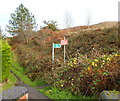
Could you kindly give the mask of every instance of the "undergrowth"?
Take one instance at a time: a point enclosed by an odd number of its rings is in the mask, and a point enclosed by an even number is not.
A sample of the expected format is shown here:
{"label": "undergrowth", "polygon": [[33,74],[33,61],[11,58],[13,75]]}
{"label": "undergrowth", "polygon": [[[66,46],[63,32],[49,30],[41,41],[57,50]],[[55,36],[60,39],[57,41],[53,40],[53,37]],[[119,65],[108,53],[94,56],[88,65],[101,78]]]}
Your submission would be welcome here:
{"label": "undergrowth", "polygon": [[56,86],[61,89],[67,89],[69,88],[74,94],[78,94],[80,93],[86,96],[91,96],[98,95],[104,90],[119,90],[120,88],[120,77],[119,79],[120,73],[120,69],[119,65],[120,55],[119,53],[112,53],[114,54],[106,55],[102,55],[98,57],[94,58],[88,58],[88,57],[84,55],[80,55],[80,56],[76,58],[72,58],[68,60],[65,66],[63,66],[59,67],[59,63],[57,63],[53,66],[55,66],[53,69],[52,74],[46,75],[46,78],[49,77],[49,82],[53,83]]}
{"label": "undergrowth", "polygon": [[12,64],[11,70],[15,75],[16,73],[16,77],[17,75],[19,79],[20,77],[20,80],[24,83],[34,87],[36,86],[40,86],[45,84],[48,83],[44,81],[46,80],[41,79],[33,81],[29,78],[27,76],[25,73],[25,69],[18,64],[16,60],[16,63],[14,59],[13,60],[14,56],[12,53],[13,57],[12,55],[13,59],[12,57],[12,61],[11,66]]}
{"label": "undergrowth", "polygon": [[92,99],[96,99],[97,101],[97,97],[86,97],[79,94],[80,95],[75,95],[69,90],[62,90],[57,88],[57,87],[50,86],[45,88],[39,89],[40,92],[47,96],[51,99],[56,101],[59,100],[57,101],[61,100],[70,101],[70,100],[74,101],[79,100],[80,101],[81,98],[81,101],[87,100],[88,101],[92,101]]}
{"label": "undergrowth", "polygon": [[[13,73],[10,72],[9,76],[8,77],[8,81],[3,83],[2,85],[2,89],[0,89],[0,90],[4,90],[9,88],[13,86],[15,86],[16,82],[17,84],[17,79],[16,76],[17,76],[21,81],[22,82],[29,85],[33,87],[41,86],[42,85],[47,84],[47,82],[45,80],[41,79],[40,79],[33,81],[25,75],[25,69],[19,65],[17,61],[15,61],[14,57],[15,59],[15,56],[12,52],[11,57],[11,64],[10,71],[12,71]],[[17,75],[15,76],[14,74],[15,74]]]}
{"label": "undergrowth", "polygon": [[3,84],[2,85],[2,90],[1,88],[2,91],[11,87],[14,86],[14,85],[17,81],[16,77],[11,73],[10,73],[8,77],[8,82],[6,82]]}
{"label": "undergrowth", "polygon": [[[52,43],[58,43],[61,41],[58,39],[64,39],[59,34],[48,30],[42,30],[37,32],[37,34],[33,35],[29,43],[25,44],[20,41],[18,36],[13,38],[14,40],[10,41],[13,46],[12,50],[13,49],[17,55],[21,66],[23,66],[25,70],[25,74],[34,81],[40,78],[46,79],[48,83],[53,84],[60,89],[69,89],[72,93],[77,94],[81,93],[82,95],[86,96],[90,96],[99,95],[100,92],[105,89],[108,90],[114,90],[114,89],[118,90],[120,89],[119,82],[119,74],[120,76],[119,67],[119,61],[118,44],[118,31],[117,27],[113,27],[115,28],[111,28],[100,30],[93,30],[75,33],[77,34],[72,36],[68,35],[66,35],[66,39],[68,39],[68,44],[66,47],[66,65],[63,64],[63,46],[59,49],[55,49],[55,57],[54,66],[52,63],[51,48],[52,50]],[[50,36],[47,35],[50,34]]]}

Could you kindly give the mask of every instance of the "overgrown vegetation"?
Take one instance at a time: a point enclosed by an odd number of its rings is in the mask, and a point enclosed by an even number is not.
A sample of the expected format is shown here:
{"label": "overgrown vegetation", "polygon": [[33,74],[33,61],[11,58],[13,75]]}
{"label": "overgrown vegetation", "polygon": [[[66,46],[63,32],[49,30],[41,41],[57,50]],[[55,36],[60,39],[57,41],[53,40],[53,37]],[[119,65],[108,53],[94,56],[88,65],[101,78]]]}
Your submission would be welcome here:
{"label": "overgrown vegetation", "polygon": [[[2,41],[1,43],[2,40],[0,38],[0,67],[2,67],[2,51],[1,53],[2,47]],[[0,83],[2,80],[2,68],[0,68]]]}
{"label": "overgrown vegetation", "polygon": [[[120,84],[119,74],[120,76],[119,67],[119,63],[118,42],[118,31],[117,27],[112,27],[114,28],[109,28],[101,30],[93,30],[78,32],[74,35],[70,36],[65,35],[69,42],[69,44],[66,48],[66,60],[67,62],[65,66],[63,63],[63,47],[60,49],[55,49],[55,63],[56,64],[52,65],[51,56],[51,52],[52,42],[57,43],[63,38],[63,35],[58,35],[61,33],[60,31],[54,32],[50,30],[46,29],[41,29],[43,30],[38,31],[36,35],[34,34],[29,44],[25,44],[20,41],[18,43],[17,40],[21,37],[16,37],[11,41],[11,45],[13,45],[13,49],[17,55],[19,61],[21,61],[21,66],[25,67],[25,72],[31,80],[35,80],[38,78],[42,78],[48,81],[48,83],[53,84],[60,89],[67,89],[71,90],[72,93],[77,94],[81,93],[82,94],[86,96],[90,96],[99,95],[100,92],[105,89],[115,90],[119,90]],[[39,34],[42,37],[38,37]],[[39,39],[43,38],[43,40]]]}
{"label": "overgrown vegetation", "polygon": [[[8,79],[8,81],[3,83],[1,91],[2,90],[4,90],[9,88],[13,86],[15,86],[16,83],[19,87],[19,84],[17,84],[17,80],[16,75],[21,81],[22,82],[29,85],[34,87],[39,86],[46,84],[47,84],[45,80],[41,79],[40,79],[33,81],[28,78],[25,74],[25,69],[23,67],[19,66],[18,62],[17,62],[14,54],[13,53],[12,51],[11,58],[11,64],[9,65],[11,65],[9,70],[13,72],[9,72],[9,75],[7,79]],[[2,68],[4,68],[3,66]],[[3,73],[2,75],[4,75]]]}
{"label": "overgrown vegetation", "polygon": [[[53,73],[54,71],[54,75],[50,76],[52,77],[48,76],[51,78],[50,82],[52,81],[53,84],[59,88],[63,89],[68,88],[75,94],[77,94],[81,93],[86,96],[91,96],[98,95],[104,90],[119,90],[120,84],[120,80],[119,75],[120,77],[120,70],[119,72],[120,67],[119,66],[120,54],[116,53],[109,55],[101,55],[101,57],[97,57],[93,59],[91,58],[87,58],[86,56],[82,55],[81,55],[77,58],[73,58],[69,59],[66,65],[67,66],[61,67],[55,67]],[[79,63],[80,62],[82,63]]]}
{"label": "overgrown vegetation", "polygon": [[80,95],[82,94],[76,95],[72,94],[72,92],[71,91],[66,89],[67,90],[61,90],[56,87],[50,86],[45,88],[39,89],[40,92],[47,96],[51,99],[55,101],[57,101],[61,99],[64,99],[62,100],[67,99],[67,101],[71,100],[72,98],[72,101],[76,101],[78,100],[81,101],[79,100],[84,101],[82,100],[92,101],[94,99],[95,100],[96,99],[97,101],[97,97],[87,97]]}
{"label": "overgrown vegetation", "polygon": [[[22,81],[32,86],[39,84],[39,83],[35,81],[40,79],[39,78],[47,80],[48,84],[53,84],[53,85],[58,88],[53,88],[54,90],[53,91],[66,89],[73,93],[74,95],[78,95],[81,94],[85,96],[97,96],[104,90],[119,90],[120,88],[120,73],[119,69],[120,69],[119,65],[120,59],[120,54],[118,50],[119,41],[118,40],[118,30],[117,25],[113,27],[101,29],[99,28],[92,30],[92,26],[82,26],[84,27],[82,28],[86,30],[80,30],[79,27],[76,31],[75,29],[65,31],[65,30],[58,31],[57,26],[57,22],[52,20],[53,21],[43,21],[47,26],[42,28],[42,29],[37,32],[33,32],[32,29],[33,28],[35,23],[34,18],[34,16],[29,13],[28,9],[27,9],[22,5],[20,5],[17,9],[15,14],[11,14],[12,20],[11,19],[9,24],[13,26],[8,26],[10,32],[17,34],[20,33],[20,35],[15,36],[12,38],[10,38],[10,44],[12,47],[12,49],[15,53],[16,57],[18,57],[17,61],[19,61],[20,65],[25,68],[24,69],[20,69],[16,68],[18,66],[11,65],[13,66],[12,70],[18,77],[22,77]],[[55,60],[53,65],[52,62],[52,58],[51,53],[52,47],[52,43],[60,43],[60,40],[64,38],[62,37],[66,37],[67,40],[68,38],[69,44],[66,48],[66,64],[63,64],[63,47],[59,49],[55,49]],[[21,74],[26,74],[27,76],[23,75]],[[29,77],[30,79],[27,78]],[[35,83],[32,82],[34,81]]]}
{"label": "overgrown vegetation", "polygon": [[2,85],[2,89],[0,89],[0,90],[4,91],[4,90],[9,88],[13,86],[17,83],[17,80],[15,76],[11,73],[10,73],[8,77],[9,82],[8,80],[8,82],[4,82]]}
{"label": "overgrown vegetation", "polygon": [[0,53],[2,53],[2,56],[0,58],[2,57],[2,62],[1,60],[2,67],[0,67],[0,68],[2,71],[2,81],[7,81],[10,73],[11,63],[11,56],[10,58],[11,54],[11,49],[10,51],[11,48],[7,42],[3,40],[3,42],[1,39],[0,43],[2,46],[0,50]]}
{"label": "overgrown vegetation", "polygon": [[11,64],[12,68],[11,66],[11,70],[15,75],[16,73],[16,75],[21,81],[22,82],[31,86],[35,87],[36,86],[40,86],[46,84],[45,80],[44,80],[40,78],[34,81],[33,81],[25,75],[25,69],[19,65],[20,64],[16,61],[17,57],[15,59],[15,55],[13,53],[12,55],[12,60]]}
{"label": "overgrown vegetation", "polygon": [[7,89],[14,85],[16,83],[16,79],[14,75],[10,73],[11,67],[11,61],[12,63],[11,58],[11,48],[7,41],[3,40],[0,40],[0,72],[1,74],[0,81],[2,84],[2,88],[0,88],[0,92],[1,91],[5,89]]}

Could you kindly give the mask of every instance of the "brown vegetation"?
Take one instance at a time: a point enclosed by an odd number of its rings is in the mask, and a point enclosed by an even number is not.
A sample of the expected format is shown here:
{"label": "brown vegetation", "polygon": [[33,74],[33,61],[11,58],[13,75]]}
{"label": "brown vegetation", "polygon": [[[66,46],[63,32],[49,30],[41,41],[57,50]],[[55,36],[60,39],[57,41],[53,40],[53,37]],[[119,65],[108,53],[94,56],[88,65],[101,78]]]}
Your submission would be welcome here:
{"label": "brown vegetation", "polygon": [[[108,56],[118,52],[118,31],[117,24],[101,23],[105,26],[101,26],[101,24],[89,26],[89,29],[87,26],[83,26],[67,29],[57,31],[53,31],[49,29],[42,29],[39,31],[34,33],[30,39],[29,43],[24,43],[21,41],[19,36],[16,36],[11,39],[11,45],[13,46],[12,50],[13,49],[17,55],[21,65],[26,69],[26,73],[28,77],[34,80],[41,77],[46,79],[49,83],[52,83],[59,87],[60,85],[64,86],[61,88],[69,88],[75,93],[79,93],[80,90],[85,95],[97,94],[100,92],[104,89],[119,89],[118,84],[119,78],[120,72],[114,70],[119,70],[119,66],[118,65],[119,59],[113,56],[113,57],[110,62],[105,64],[104,67],[106,68],[102,68],[96,67],[98,68],[97,72],[94,68],[91,64],[92,63],[89,64],[88,60],[92,61],[97,58],[101,62],[97,62],[100,67],[102,63],[101,60],[101,56],[104,55],[108,55]],[[73,63],[71,59],[76,58],[77,64],[70,66],[66,65],[66,68],[63,62],[63,47],[59,49],[55,49],[55,65],[52,65],[52,58],[51,54],[52,50],[52,43],[60,43],[60,41],[65,35],[69,42],[68,44],[69,44],[66,48],[66,59],[67,63]],[[96,76],[100,78],[94,78],[94,76],[97,73],[99,74]],[[110,73],[106,76],[106,70]],[[102,86],[104,86],[103,89],[97,89]],[[82,80],[80,80],[80,75],[82,75]],[[95,80],[98,84],[94,83]],[[104,72],[105,72],[105,74],[100,74]],[[70,76],[70,79],[68,79],[68,76]],[[99,79],[101,81],[98,83]],[[110,74],[112,71],[112,75]],[[83,56],[80,55],[85,55]],[[59,80],[64,80],[62,81]],[[70,85],[75,85],[73,86]]]}

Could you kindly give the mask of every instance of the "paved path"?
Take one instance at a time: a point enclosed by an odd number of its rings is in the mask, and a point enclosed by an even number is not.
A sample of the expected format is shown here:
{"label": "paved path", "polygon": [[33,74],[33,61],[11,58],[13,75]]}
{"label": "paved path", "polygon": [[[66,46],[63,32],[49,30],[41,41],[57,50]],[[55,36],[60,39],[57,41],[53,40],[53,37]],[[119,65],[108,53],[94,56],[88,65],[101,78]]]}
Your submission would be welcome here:
{"label": "paved path", "polygon": [[46,85],[35,87],[39,89],[40,89],[50,86],[50,84],[46,84]]}
{"label": "paved path", "polygon": [[45,96],[41,93],[35,88],[21,82],[19,82],[19,86],[26,87],[28,90],[29,95],[29,99],[49,99],[44,101],[51,101],[53,100],[48,100],[50,99],[46,96]]}
{"label": "paved path", "polygon": [[[24,82],[20,82],[22,81],[12,72],[16,77],[17,79],[17,85],[19,86],[26,87],[28,89],[29,99],[31,101],[37,100],[38,98],[38,101],[42,100],[41,101],[43,100],[41,99],[45,99],[45,101],[53,101],[51,100],[46,96],[41,93],[35,88],[23,83]],[[43,85],[45,86],[36,87],[38,88],[42,88],[47,86],[49,85]]]}

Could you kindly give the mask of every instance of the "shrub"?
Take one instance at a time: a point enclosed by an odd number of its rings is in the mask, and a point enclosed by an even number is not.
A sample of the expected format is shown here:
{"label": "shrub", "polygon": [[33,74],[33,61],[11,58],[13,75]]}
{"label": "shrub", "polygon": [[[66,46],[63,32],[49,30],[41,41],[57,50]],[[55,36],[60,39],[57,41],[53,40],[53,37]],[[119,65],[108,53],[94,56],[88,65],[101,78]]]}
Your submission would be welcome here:
{"label": "shrub", "polygon": [[[99,95],[103,90],[119,90],[120,84],[120,80],[119,75],[120,77],[120,73],[119,68],[120,70],[119,64],[120,54],[116,53],[113,54],[109,55],[101,55],[101,57],[99,57],[93,58],[94,56],[92,58],[88,58],[85,56],[79,56],[82,58],[72,58],[68,61],[66,66],[57,68],[58,67],[55,67],[53,73],[53,74],[55,74],[50,77],[54,80],[50,80],[53,81],[54,85],[62,89],[69,88],[74,94],[78,94],[82,93],[84,95],[91,96],[95,95]],[[78,61],[80,60],[81,62]],[[85,64],[87,65],[84,65]]]}
{"label": "shrub", "polygon": [[2,67],[1,69],[2,65],[2,51],[1,53],[2,47],[2,42],[0,38],[0,83],[2,80],[1,76],[2,78]]}
{"label": "shrub", "polygon": [[[57,39],[62,39],[65,34],[61,31],[61,35],[58,31],[53,31],[49,29],[43,29],[40,31],[34,36],[33,35],[29,44],[17,44],[13,42],[14,47],[16,45],[16,53],[18,54],[19,60],[22,66],[25,67],[28,77],[29,77],[33,80],[41,77],[45,77],[48,82],[52,83],[58,87],[63,88],[70,88],[73,93],[77,94],[81,91],[84,95],[88,95],[97,94],[102,91],[100,90],[107,89],[118,89],[118,86],[114,86],[119,84],[118,82],[119,80],[118,75],[120,74],[119,71],[119,67],[117,62],[119,62],[118,58],[115,56],[114,58],[113,52],[117,52],[118,46],[118,40],[117,33],[119,31],[114,28],[108,33],[106,33],[106,28],[105,30],[97,31],[95,30],[77,33],[76,35],[72,36],[67,36],[65,37],[69,40],[69,44],[70,45],[66,46],[66,59],[67,65],[63,65],[63,47],[59,49],[55,49],[55,62],[54,60],[55,65],[52,65],[51,56],[51,54],[52,42],[57,43],[60,41]],[[103,56],[104,54],[106,54],[104,59]],[[103,69],[101,66],[104,64]],[[111,61],[108,61],[110,57]],[[98,59],[96,60],[94,62],[94,59]],[[105,63],[102,62],[105,61]],[[112,85],[112,87],[109,86]],[[102,82],[105,81],[104,83]]]}
{"label": "shrub", "polygon": [[[34,80],[36,79],[44,76],[44,73],[45,75],[47,71],[51,71],[51,57],[49,56],[47,57],[42,53],[36,50],[33,49],[35,48],[32,48],[26,45],[18,45],[16,50],[15,51],[18,55],[16,56],[20,57],[18,59],[20,62],[21,60],[20,65],[25,68],[27,76],[33,80]],[[23,61],[24,60],[26,61]]]}
{"label": "shrub", "polygon": [[11,54],[10,49],[11,49],[9,45],[6,41],[0,41],[1,44],[2,42],[2,49],[0,50],[2,53],[2,81],[7,80],[9,75],[11,63],[11,56],[10,58]]}

